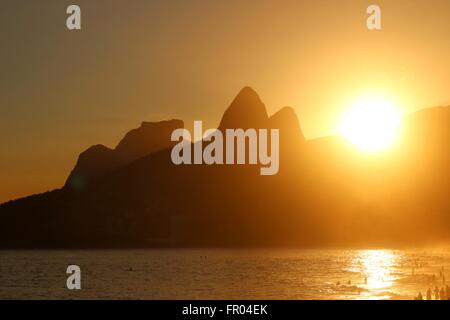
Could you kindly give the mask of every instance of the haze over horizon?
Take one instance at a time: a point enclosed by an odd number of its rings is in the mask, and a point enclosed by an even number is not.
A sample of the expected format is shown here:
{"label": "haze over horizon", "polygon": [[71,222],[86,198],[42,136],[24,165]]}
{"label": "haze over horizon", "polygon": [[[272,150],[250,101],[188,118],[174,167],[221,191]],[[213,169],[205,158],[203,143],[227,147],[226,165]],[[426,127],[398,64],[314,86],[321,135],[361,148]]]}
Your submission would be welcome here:
{"label": "haze over horizon", "polygon": [[246,85],[252,86],[261,95],[270,115],[285,105],[293,107],[297,114],[306,139],[335,134],[337,119],[361,93],[371,92],[390,98],[407,114],[428,107],[450,105],[450,60],[450,1],[376,1],[382,9],[382,31],[368,31],[365,26],[367,6],[373,1],[230,1],[222,2],[200,1],[111,1],[107,3],[76,1],[82,9],[83,28],[78,32],[68,32],[65,26],[65,9],[70,1],[46,1],[37,2],[5,1],[0,12],[0,34],[5,43],[0,55],[1,74],[0,79],[0,202],[61,187],[81,151],[98,142],[113,148],[125,133],[145,121],[182,119],[188,128],[193,120],[202,120],[208,127],[217,127],[223,112],[237,92]]}

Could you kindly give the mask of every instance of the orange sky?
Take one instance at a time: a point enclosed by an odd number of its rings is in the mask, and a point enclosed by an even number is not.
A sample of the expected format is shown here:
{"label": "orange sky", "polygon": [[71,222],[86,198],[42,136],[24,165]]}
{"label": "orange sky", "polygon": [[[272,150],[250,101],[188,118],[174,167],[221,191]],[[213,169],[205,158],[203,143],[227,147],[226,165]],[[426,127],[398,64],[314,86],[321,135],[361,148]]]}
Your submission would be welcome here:
{"label": "orange sky", "polygon": [[[141,121],[156,121],[169,118],[180,118],[186,121],[203,120],[207,125],[216,126],[223,112],[240,88],[250,85],[260,94],[271,114],[284,105],[294,106],[298,114],[305,136],[311,138],[335,133],[337,118],[360,92],[376,92],[390,97],[408,113],[424,107],[450,104],[450,0],[332,1],[269,0],[185,1],[77,1],[82,10],[82,31],[70,32],[65,29],[65,9],[72,1],[25,1],[9,0],[3,2],[0,14],[0,33],[3,43],[0,55],[0,202],[61,186],[75,163],[78,154],[91,145],[100,143],[113,147],[127,131],[139,125]],[[373,3],[380,4],[382,11],[382,31],[368,31],[366,27],[366,7]]]}

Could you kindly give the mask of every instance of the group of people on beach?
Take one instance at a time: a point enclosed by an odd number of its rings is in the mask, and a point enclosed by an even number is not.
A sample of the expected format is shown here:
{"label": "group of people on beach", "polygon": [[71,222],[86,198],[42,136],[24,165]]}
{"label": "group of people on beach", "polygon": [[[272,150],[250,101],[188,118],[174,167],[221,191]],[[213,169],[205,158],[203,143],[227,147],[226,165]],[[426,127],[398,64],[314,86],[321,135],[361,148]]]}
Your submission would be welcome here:
{"label": "group of people on beach", "polygon": [[444,289],[444,287],[443,286],[440,290],[437,286],[433,291],[429,287],[426,293],[426,299],[424,299],[424,298],[421,292],[419,292],[418,296],[414,299],[416,300],[450,300],[450,288],[447,284]]}
{"label": "group of people on beach", "polygon": [[[425,299],[421,292],[419,292],[418,296],[414,298],[416,299],[414,300],[450,300],[450,286],[445,284],[445,279],[444,268],[442,267],[439,273],[439,280],[442,280],[442,284],[445,285],[439,289],[436,285],[433,291],[430,287],[426,292],[426,294]],[[433,273],[433,282],[437,281],[436,280],[436,277]]]}

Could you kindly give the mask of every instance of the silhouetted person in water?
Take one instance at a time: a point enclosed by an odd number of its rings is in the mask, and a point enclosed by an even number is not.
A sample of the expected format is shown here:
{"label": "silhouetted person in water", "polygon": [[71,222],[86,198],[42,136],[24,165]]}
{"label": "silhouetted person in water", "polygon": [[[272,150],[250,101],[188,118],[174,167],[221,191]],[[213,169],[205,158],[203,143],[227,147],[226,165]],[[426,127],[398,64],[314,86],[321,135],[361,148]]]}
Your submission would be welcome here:
{"label": "silhouetted person in water", "polygon": [[431,290],[432,289],[428,288],[426,295],[427,300],[432,300],[432,295]]}
{"label": "silhouetted person in water", "polygon": [[435,300],[439,300],[439,291],[438,287],[435,287],[434,292],[434,296]]}
{"label": "silhouetted person in water", "polygon": [[423,297],[420,291],[418,295],[415,299],[416,300],[423,300]]}

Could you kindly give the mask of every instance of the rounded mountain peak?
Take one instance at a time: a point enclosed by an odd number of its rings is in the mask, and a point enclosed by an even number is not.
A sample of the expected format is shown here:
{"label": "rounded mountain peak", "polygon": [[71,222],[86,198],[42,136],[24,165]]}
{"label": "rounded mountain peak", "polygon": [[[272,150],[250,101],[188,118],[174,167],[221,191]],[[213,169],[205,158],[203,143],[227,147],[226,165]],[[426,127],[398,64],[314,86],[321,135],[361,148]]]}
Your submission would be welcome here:
{"label": "rounded mountain peak", "polygon": [[293,139],[298,139],[304,143],[305,139],[301,129],[297,115],[295,111],[292,107],[283,107],[269,118],[270,128],[277,128],[283,131],[282,135],[286,135]]}

